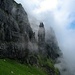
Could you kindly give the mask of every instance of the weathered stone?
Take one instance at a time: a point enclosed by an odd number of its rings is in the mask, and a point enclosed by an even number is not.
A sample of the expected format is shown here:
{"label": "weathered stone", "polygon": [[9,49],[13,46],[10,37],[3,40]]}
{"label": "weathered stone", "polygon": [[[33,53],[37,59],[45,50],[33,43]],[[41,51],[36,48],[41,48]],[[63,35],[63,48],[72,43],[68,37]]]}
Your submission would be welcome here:
{"label": "weathered stone", "polygon": [[14,0],[0,0],[0,53],[1,51],[0,55],[1,57],[16,58],[20,59],[25,57],[26,53],[26,50],[28,50],[28,42],[31,41],[33,33],[33,32],[30,26],[27,14],[21,4],[17,4]]}
{"label": "weathered stone", "polygon": [[[45,28],[43,23],[40,23],[38,33],[38,44],[35,38],[35,32],[33,33],[32,29],[29,22],[27,13],[26,12],[22,6],[21,4],[17,4],[14,0],[0,0],[0,57],[16,58],[21,60],[22,58],[22,61],[26,60],[24,59],[28,57],[28,53],[30,52],[34,52],[38,54],[38,52],[44,56],[50,57],[54,59],[58,57],[60,55],[57,53],[57,49],[58,51],[59,49],[55,42],[54,43],[55,39],[55,36],[52,36],[51,34],[51,38],[47,38],[47,41],[45,38]],[[35,62],[36,61],[32,62],[35,63]]]}
{"label": "weathered stone", "polygon": [[44,24],[42,23],[40,23],[38,33],[38,45],[39,53],[45,56],[46,56],[46,50],[45,47],[46,49],[45,44],[45,31]]}

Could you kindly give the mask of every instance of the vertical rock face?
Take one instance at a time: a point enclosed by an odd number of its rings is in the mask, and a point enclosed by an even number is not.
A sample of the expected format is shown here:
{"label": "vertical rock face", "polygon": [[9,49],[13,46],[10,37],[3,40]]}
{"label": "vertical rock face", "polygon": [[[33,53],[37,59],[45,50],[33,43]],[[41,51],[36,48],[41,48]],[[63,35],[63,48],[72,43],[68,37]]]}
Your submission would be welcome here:
{"label": "vertical rock face", "polygon": [[30,26],[27,14],[23,8],[21,4],[17,4],[14,0],[0,0],[0,56],[3,57],[16,58],[21,59],[19,58],[24,58],[27,52],[28,48],[28,42],[31,41],[33,33],[33,32]]}
{"label": "vertical rock face", "polygon": [[24,60],[27,56],[29,52],[29,50],[32,51],[38,51],[38,49],[40,54],[42,53],[44,55],[48,55],[53,58],[54,58],[58,55],[57,54],[54,50],[56,50],[56,47],[59,47],[55,45],[57,44],[52,43],[54,42],[52,40],[51,42],[52,38],[50,41],[50,42],[46,44],[45,35],[45,31],[44,24],[42,23],[40,23],[38,33],[38,45],[37,42],[35,39],[35,33],[33,33],[32,28],[30,26],[29,19],[28,21],[28,16],[21,4],[17,4],[14,0],[0,0],[0,57],[16,58]]}
{"label": "vertical rock face", "polygon": [[[32,27],[31,29],[27,14],[21,4],[17,4],[14,0],[0,0],[0,58],[10,58],[17,59],[22,62],[24,63],[24,62],[28,63],[32,65],[39,65],[43,67],[46,67],[42,70],[46,69],[47,71],[47,73],[48,71],[50,75],[57,75],[53,73],[56,72],[53,70],[55,70],[53,66],[53,69],[49,69],[52,67],[47,63],[48,61],[47,55],[48,56],[50,56],[51,58],[56,56],[56,52],[55,55],[53,52],[55,51],[53,51],[57,46],[53,44],[52,44],[54,42],[52,41],[50,42],[53,42],[51,44],[47,44],[49,43],[46,44],[45,35],[45,31],[44,24],[42,23],[40,23],[38,33],[38,44],[35,38],[35,31],[33,34]],[[51,56],[50,55],[52,54],[52,56]]]}

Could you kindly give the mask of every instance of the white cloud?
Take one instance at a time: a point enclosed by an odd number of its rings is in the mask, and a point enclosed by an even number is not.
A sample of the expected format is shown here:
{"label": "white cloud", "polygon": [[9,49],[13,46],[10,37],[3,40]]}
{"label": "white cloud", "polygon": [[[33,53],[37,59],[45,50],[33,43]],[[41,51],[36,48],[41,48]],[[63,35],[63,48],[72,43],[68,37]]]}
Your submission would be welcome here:
{"label": "white cloud", "polygon": [[54,7],[55,9],[58,3],[58,1],[56,0],[42,0],[39,5],[39,6],[38,10],[37,7],[35,11],[34,9],[34,12],[41,13],[41,12],[50,11],[54,9]]}
{"label": "white cloud", "polygon": [[[75,70],[75,67],[73,67],[75,63],[75,57],[74,59],[75,55],[74,56],[75,52],[75,30],[73,29],[68,29],[69,24],[73,21],[74,23],[75,19],[75,14],[74,16],[75,12],[75,0],[15,0],[18,2],[22,3],[23,7],[24,7],[28,14],[33,16],[39,20],[45,21],[44,22],[46,25],[45,26],[48,30],[49,26],[52,26],[56,34],[59,44],[60,48],[61,48],[63,53],[66,60],[69,65],[67,65],[71,68],[69,69]],[[70,66],[71,65],[73,66]]]}

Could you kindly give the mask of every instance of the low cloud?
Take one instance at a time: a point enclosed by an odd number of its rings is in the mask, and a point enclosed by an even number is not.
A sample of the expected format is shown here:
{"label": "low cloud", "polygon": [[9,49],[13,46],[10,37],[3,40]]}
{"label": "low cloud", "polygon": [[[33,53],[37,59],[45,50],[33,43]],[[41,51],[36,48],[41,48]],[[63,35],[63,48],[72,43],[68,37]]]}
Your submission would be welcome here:
{"label": "low cloud", "polygon": [[48,1],[44,0],[16,0],[17,2],[22,4],[24,8],[27,12],[30,17],[34,19],[35,19],[35,17],[38,22],[43,21],[45,25],[46,30],[49,30],[50,26],[54,29],[59,45],[61,50],[62,50],[63,54],[63,55],[68,66],[73,73],[75,70],[75,66],[74,68],[75,62],[75,57],[74,59],[75,55],[75,28],[73,28],[73,24],[75,24],[72,22],[75,22],[75,14],[74,16],[75,12],[75,1],[73,0],[46,0]]}

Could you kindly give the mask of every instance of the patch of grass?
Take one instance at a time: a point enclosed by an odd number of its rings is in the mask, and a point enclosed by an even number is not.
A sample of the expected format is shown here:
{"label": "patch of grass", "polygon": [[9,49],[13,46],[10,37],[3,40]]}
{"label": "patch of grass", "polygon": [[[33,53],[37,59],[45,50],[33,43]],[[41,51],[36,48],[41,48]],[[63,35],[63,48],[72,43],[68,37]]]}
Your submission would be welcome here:
{"label": "patch of grass", "polygon": [[41,68],[33,66],[29,66],[27,65],[21,64],[13,60],[5,59],[0,59],[0,75],[47,75]]}
{"label": "patch of grass", "polygon": [[55,68],[55,75],[59,75],[59,71],[58,68]]}
{"label": "patch of grass", "polygon": [[52,69],[54,69],[54,64],[52,60],[51,59],[47,59],[47,65]]}

